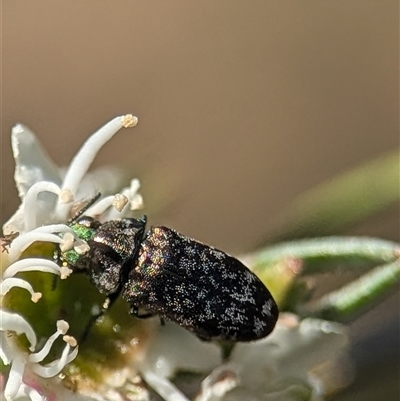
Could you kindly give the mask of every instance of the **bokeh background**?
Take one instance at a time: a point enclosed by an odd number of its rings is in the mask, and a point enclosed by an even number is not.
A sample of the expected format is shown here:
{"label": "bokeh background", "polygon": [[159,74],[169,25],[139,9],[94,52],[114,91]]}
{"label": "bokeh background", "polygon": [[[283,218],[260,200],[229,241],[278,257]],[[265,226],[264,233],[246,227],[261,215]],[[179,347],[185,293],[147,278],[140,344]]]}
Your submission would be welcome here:
{"label": "bokeh background", "polygon": [[[132,113],[139,117],[139,125],[133,130],[123,130],[109,143],[96,160],[95,166],[111,163],[119,166],[130,176],[140,177],[149,221],[171,226],[186,234],[233,253],[249,251],[273,237],[294,199],[307,190],[399,146],[399,4],[397,0],[273,1],[142,1],[128,0],[107,1],[2,0],[1,221],[5,222],[19,203],[13,183],[13,163],[10,146],[10,129],[17,121],[26,124],[34,131],[59,165],[66,165],[85,138],[96,129],[116,115]],[[399,399],[399,297],[398,293],[352,325],[353,354],[359,374],[356,382],[338,400]],[[388,210],[340,233],[370,235],[399,240],[399,208],[396,204]]]}

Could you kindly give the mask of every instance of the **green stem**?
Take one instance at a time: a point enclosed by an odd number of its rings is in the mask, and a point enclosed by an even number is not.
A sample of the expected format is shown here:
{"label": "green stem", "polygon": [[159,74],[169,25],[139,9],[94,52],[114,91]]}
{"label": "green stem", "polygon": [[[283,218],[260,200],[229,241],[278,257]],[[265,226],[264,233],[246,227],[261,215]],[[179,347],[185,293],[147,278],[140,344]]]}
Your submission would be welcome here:
{"label": "green stem", "polygon": [[348,320],[358,314],[365,308],[370,306],[377,300],[388,293],[396,285],[400,282],[400,259],[393,262],[375,268],[360,278],[343,287],[339,290],[332,292],[324,296],[310,307],[301,308],[300,314],[304,316],[313,316],[330,320],[342,321]]}
{"label": "green stem", "polygon": [[267,267],[275,264],[287,258],[296,258],[301,260],[303,264],[302,269],[302,274],[321,273],[327,272],[334,266],[346,264],[346,266],[352,265],[368,267],[379,264],[387,263],[397,259],[400,255],[400,244],[393,242],[374,238],[362,237],[337,237],[328,237],[302,240],[289,242],[273,246],[252,255],[249,259],[254,271],[262,272]]}
{"label": "green stem", "polygon": [[348,226],[364,220],[398,202],[400,198],[399,177],[400,160],[398,149],[364,164],[310,190],[295,200],[289,209],[282,213],[282,217],[277,219],[276,226],[281,228],[275,228],[271,236],[274,242],[297,238],[324,236],[336,233]]}

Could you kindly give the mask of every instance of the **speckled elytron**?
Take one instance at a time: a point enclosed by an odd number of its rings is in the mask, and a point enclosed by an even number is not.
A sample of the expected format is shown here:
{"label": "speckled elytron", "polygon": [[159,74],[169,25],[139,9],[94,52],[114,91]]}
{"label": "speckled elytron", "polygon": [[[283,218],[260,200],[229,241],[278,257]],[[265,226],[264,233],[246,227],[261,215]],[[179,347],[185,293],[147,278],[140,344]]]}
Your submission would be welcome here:
{"label": "speckled elytron", "polygon": [[223,252],[177,233],[175,230],[159,226],[153,227],[144,235],[146,219],[126,219],[109,221],[103,224],[89,217],[81,217],[74,224],[74,231],[82,235],[92,232],[92,237],[88,241],[91,250],[77,258],[65,253],[61,256],[75,271],[82,270],[88,275],[99,291],[113,299],[120,294],[131,305],[131,313],[139,317],[158,315],[163,319],[170,320],[191,331],[204,340],[252,341],[267,336],[274,328],[278,315],[278,308],[269,291],[259,279],[239,261]]}

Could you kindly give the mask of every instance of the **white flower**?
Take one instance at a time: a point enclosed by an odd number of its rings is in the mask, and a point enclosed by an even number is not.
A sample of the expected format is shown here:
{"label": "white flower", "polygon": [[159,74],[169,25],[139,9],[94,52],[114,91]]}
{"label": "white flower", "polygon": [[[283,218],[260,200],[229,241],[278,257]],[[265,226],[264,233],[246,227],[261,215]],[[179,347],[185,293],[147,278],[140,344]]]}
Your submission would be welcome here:
{"label": "white flower", "polygon": [[[89,138],[72,161],[64,176],[47,156],[34,135],[29,129],[19,124],[12,129],[12,147],[16,163],[15,180],[21,201],[19,209],[3,227],[4,234],[14,240],[9,245],[6,241],[3,247],[8,253],[2,255],[0,294],[2,301],[0,312],[0,333],[1,337],[0,356],[5,365],[11,365],[4,391],[4,396],[8,401],[26,396],[32,400],[47,399],[36,386],[42,378],[49,378],[58,375],[63,368],[76,357],[78,350],[75,338],[65,335],[69,325],[64,321],[57,321],[57,332],[49,337],[39,352],[35,352],[37,348],[37,338],[33,328],[23,316],[5,308],[14,304],[6,305],[6,294],[19,287],[30,293],[32,302],[37,303],[43,294],[34,291],[32,286],[28,281],[13,276],[22,272],[35,271],[46,272],[58,275],[64,280],[72,271],[66,267],[61,267],[53,261],[42,258],[20,258],[23,252],[35,243],[40,242],[56,243],[65,248],[68,238],[73,246],[79,246],[75,233],[66,225],[74,201],[93,196],[96,190],[93,184],[89,186],[86,173],[98,151],[120,128],[137,125],[137,118],[130,115],[115,118]],[[141,198],[137,191],[140,187],[138,180],[132,180],[131,187],[123,190],[123,195],[116,194],[114,203],[120,207],[117,214],[122,215],[125,204],[130,202],[134,209],[141,206]],[[60,358],[44,365],[40,364],[48,354],[57,337],[62,334],[66,344]],[[113,203],[99,202],[94,213],[103,214]],[[29,347],[25,350],[20,341],[22,333],[28,339]],[[63,239],[60,234],[66,234]]]}
{"label": "white flower", "polygon": [[[28,384],[32,377],[37,376],[41,378],[47,378],[55,376],[60,373],[64,366],[74,359],[78,352],[78,347],[74,338],[65,335],[68,329],[68,324],[64,321],[57,321],[57,331],[51,336],[47,340],[41,351],[34,353],[37,343],[36,336],[31,326],[20,315],[1,310],[0,326],[1,332],[1,350],[0,354],[1,358],[6,365],[11,363],[11,367],[4,393],[6,400],[11,400],[19,398],[22,396],[27,396],[34,400],[43,399],[36,389]],[[54,342],[60,335],[64,335],[63,339],[67,343],[60,358],[46,365],[39,364],[48,354]],[[21,350],[16,342],[13,333],[18,335],[25,334],[30,343],[29,351],[32,353],[26,353]],[[71,353],[70,351],[71,347],[75,347]]]}
{"label": "white flower", "polygon": [[[333,358],[346,344],[346,336],[342,326],[320,320],[306,319],[301,322],[294,316],[282,314],[273,333],[266,339],[245,344],[236,344],[227,360],[223,359],[221,345],[202,341],[176,324],[170,323],[160,326],[158,319],[139,320],[129,317],[124,303],[114,305],[96,326],[92,327],[89,339],[78,348],[75,338],[65,334],[86,326],[90,313],[95,313],[104,299],[88,281],[52,260],[56,247],[63,252],[74,249],[79,253],[87,252],[88,246],[68,225],[68,220],[83,208],[100,191],[102,196],[85,210],[85,215],[94,216],[102,222],[123,217],[142,207],[143,201],[138,191],[140,187],[139,179],[132,179],[129,186],[117,191],[118,175],[108,169],[88,174],[89,167],[100,148],[121,128],[137,125],[137,118],[129,115],[113,119],[87,140],[64,173],[50,160],[31,131],[20,124],[12,129],[12,146],[16,163],[15,180],[21,201],[19,209],[3,227],[4,232],[0,290],[2,302],[0,310],[0,357],[4,365],[9,366],[8,375],[2,375],[5,400],[28,399],[34,401],[66,400],[149,401],[149,388],[155,391],[166,401],[185,401],[288,400],[322,400],[326,390],[324,381],[314,372],[314,368]],[[191,396],[186,395],[173,380],[181,371],[194,373]],[[61,281],[54,290],[54,283],[47,273],[60,277]],[[68,323],[57,316],[64,314],[68,317]],[[53,335],[54,325],[58,328]]]}
{"label": "white flower", "polygon": [[[84,198],[91,197],[98,191],[97,186],[105,190],[103,194],[110,192],[109,182],[90,182],[87,177],[87,172],[96,155],[103,145],[109,140],[123,127],[131,127],[137,125],[138,119],[130,114],[114,119],[101,128],[87,140],[73,159],[64,176],[62,176],[62,170],[57,168],[41,147],[34,134],[26,127],[21,124],[16,125],[12,131],[12,145],[16,166],[14,177],[21,201],[21,206],[11,219],[3,227],[3,231],[6,235],[12,232],[24,233],[45,224],[64,222],[68,221],[72,201],[79,201]],[[124,189],[124,196],[131,195],[127,199],[138,205],[138,194],[139,184],[137,180],[132,181],[132,191]],[[114,182],[118,182],[118,177],[113,176]],[[110,205],[106,204],[102,212]]]}
{"label": "white flower", "polygon": [[314,400],[323,400],[326,392],[325,384],[319,376],[312,371],[316,367],[328,361],[333,361],[347,345],[347,337],[343,326],[339,324],[310,318],[299,321],[296,316],[282,313],[271,336],[252,343],[245,343],[237,344],[232,353],[229,362],[215,369],[202,383],[202,391],[195,401],[239,401],[244,399],[253,400]]}

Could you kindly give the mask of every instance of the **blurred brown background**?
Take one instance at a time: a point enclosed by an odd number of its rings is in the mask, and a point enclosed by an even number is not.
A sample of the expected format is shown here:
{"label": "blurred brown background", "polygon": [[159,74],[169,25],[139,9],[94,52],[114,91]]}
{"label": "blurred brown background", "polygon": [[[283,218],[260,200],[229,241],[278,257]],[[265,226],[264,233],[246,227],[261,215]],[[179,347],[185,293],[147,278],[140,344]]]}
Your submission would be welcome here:
{"label": "blurred brown background", "polygon": [[[33,130],[59,165],[66,165],[86,137],[114,116],[131,112],[139,117],[138,127],[120,132],[96,159],[97,167],[106,163],[118,164],[131,176],[140,177],[150,221],[171,226],[186,234],[232,252],[245,252],[270,235],[275,220],[297,195],[316,185],[380,154],[398,147],[399,101],[399,3],[393,0],[357,1],[200,1],[71,1],[65,2],[2,0],[2,19],[1,221],[5,221],[15,209],[18,202],[12,179],[14,167],[10,147],[10,128],[17,122],[23,122]],[[366,327],[384,327],[384,331],[372,331],[378,338],[375,348],[388,341],[398,347],[398,296],[365,320]],[[396,208],[352,231],[395,240],[398,236],[398,212]],[[399,363],[388,365],[381,352],[382,363],[396,378]],[[379,368],[361,359],[370,374]],[[362,383],[349,397],[361,392],[366,387]],[[365,334],[363,323],[356,338]]]}

